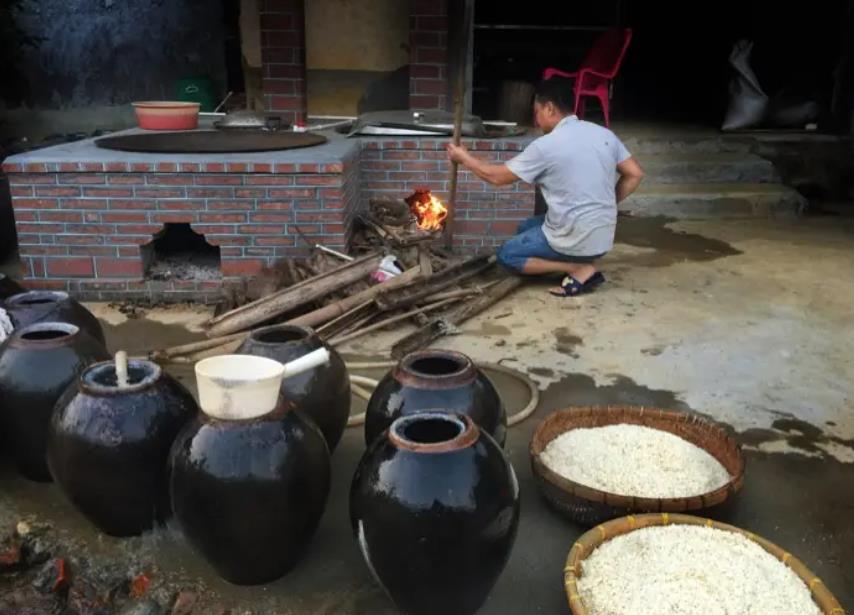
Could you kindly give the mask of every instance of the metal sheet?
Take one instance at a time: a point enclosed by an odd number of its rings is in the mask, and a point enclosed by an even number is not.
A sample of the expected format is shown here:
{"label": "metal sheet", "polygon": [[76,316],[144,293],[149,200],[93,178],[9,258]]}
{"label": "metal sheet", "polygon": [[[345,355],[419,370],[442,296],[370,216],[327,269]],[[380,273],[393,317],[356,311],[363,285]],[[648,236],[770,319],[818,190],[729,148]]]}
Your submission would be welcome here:
{"label": "metal sheet", "polygon": [[[403,135],[416,136],[448,136],[452,134],[454,126],[452,114],[442,111],[417,112],[396,110],[365,113],[360,116],[348,134],[350,137],[364,135],[389,136]],[[463,137],[496,138],[518,136],[526,133],[525,127],[501,125],[489,125],[476,116],[464,116],[461,128]]]}
{"label": "metal sheet", "polygon": [[302,133],[267,131],[205,131],[201,131],[169,132],[156,132],[106,137],[95,140],[95,144],[102,148],[123,151],[157,153],[216,153],[273,151],[314,146],[327,142],[326,137],[311,133]]}

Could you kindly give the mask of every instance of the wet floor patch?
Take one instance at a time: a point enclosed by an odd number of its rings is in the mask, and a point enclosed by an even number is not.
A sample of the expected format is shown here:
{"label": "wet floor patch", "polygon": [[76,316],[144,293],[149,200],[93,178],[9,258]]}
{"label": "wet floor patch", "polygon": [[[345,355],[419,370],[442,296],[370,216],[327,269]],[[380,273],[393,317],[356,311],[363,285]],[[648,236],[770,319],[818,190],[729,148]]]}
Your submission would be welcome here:
{"label": "wet floor patch", "polygon": [[739,440],[745,445],[761,449],[776,445],[779,449],[786,447],[801,452],[807,456],[825,459],[835,458],[854,463],[854,439],[844,439],[827,433],[815,425],[795,418],[779,418],[772,423],[771,428],[765,429],[756,428],[747,430],[739,434]]}
{"label": "wet floor patch", "polygon": [[692,409],[673,392],[659,389],[651,389],[637,383],[630,378],[620,374],[609,374],[610,384],[597,385],[593,377],[584,374],[574,373],[565,376],[557,383],[551,386],[562,393],[564,405],[619,404],[651,406],[661,408],[691,411]]}
{"label": "wet floor patch", "polygon": [[477,329],[464,329],[463,332],[468,335],[473,335],[487,337],[500,337],[512,335],[511,329],[506,326],[500,325],[490,321],[482,321]]}
{"label": "wet floor patch", "polygon": [[664,217],[648,217],[638,218],[621,216],[618,221],[615,242],[641,248],[652,249],[656,252],[631,256],[631,261],[634,266],[645,267],[662,267],[685,261],[703,262],[741,254],[743,252],[723,241],[697,234],[674,230],[668,226],[677,220]]}
{"label": "wet floor patch", "polygon": [[555,342],[555,349],[559,352],[575,358],[579,356],[575,349],[583,344],[583,339],[579,336],[572,333],[568,327],[561,327],[554,330]]}
{"label": "wet floor patch", "polygon": [[154,349],[178,345],[199,340],[205,338],[202,334],[188,330],[185,326],[178,324],[166,324],[152,320],[144,318],[129,318],[118,324],[110,324],[102,320],[102,325],[106,337],[108,349],[114,352],[120,349],[125,350],[132,355],[136,354],[140,355],[145,354]]}

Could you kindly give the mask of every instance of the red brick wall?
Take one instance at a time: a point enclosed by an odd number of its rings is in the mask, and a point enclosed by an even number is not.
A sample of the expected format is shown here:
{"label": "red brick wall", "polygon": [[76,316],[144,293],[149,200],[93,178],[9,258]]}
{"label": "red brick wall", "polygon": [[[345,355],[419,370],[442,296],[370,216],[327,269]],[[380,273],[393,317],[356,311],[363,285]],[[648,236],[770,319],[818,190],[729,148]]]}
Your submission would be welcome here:
{"label": "red brick wall", "polygon": [[221,281],[155,283],[144,280],[139,246],[147,243],[168,222],[190,223],[193,229],[221,249],[221,270],[225,280],[252,274],[281,257],[305,253],[306,246],[300,242],[295,226],[312,241],[341,249],[346,247],[358,194],[343,182],[347,176],[357,188],[358,160],[357,155],[343,163],[286,165],[223,163],[76,163],[3,165],[9,177],[21,259],[28,287],[64,289],[86,298],[110,299],[109,290],[124,296],[154,294],[173,299],[182,292],[199,300],[199,294],[218,294]]}
{"label": "red brick wall", "polygon": [[[419,187],[428,187],[441,199],[446,200],[450,181],[450,166],[446,160],[445,141],[428,139],[411,140],[386,138],[373,140],[363,139],[361,162],[363,202],[372,197],[404,198]],[[497,187],[487,184],[472,173],[461,168],[457,186],[454,246],[464,252],[499,246],[513,234],[519,222],[534,213],[534,186],[521,182],[507,186]],[[479,158],[495,162],[508,160],[519,153],[525,143],[518,141],[488,140],[463,140],[464,144]]]}
{"label": "red brick wall", "polygon": [[447,0],[411,0],[410,27],[410,108],[415,109],[449,109],[448,52],[448,19]]}
{"label": "red brick wall", "polygon": [[303,0],[261,0],[261,23],[263,78],[263,88],[266,111],[277,112],[286,122],[304,120],[307,114],[305,61],[305,38]]}

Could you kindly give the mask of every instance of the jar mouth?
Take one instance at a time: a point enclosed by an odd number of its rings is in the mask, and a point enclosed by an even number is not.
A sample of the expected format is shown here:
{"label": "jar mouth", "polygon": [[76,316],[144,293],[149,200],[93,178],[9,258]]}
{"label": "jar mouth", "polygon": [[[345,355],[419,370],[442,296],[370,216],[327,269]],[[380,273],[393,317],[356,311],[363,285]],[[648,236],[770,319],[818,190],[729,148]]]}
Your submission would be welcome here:
{"label": "jar mouth", "polygon": [[66,300],[69,296],[66,292],[60,291],[30,291],[17,294],[7,300],[7,305],[20,306],[43,305],[57,303]]}
{"label": "jar mouth", "polygon": [[53,345],[64,343],[79,333],[80,329],[76,326],[68,323],[52,322],[45,322],[30,325],[18,330],[14,333],[14,337],[17,342],[26,344]]}
{"label": "jar mouth", "polygon": [[456,451],[470,446],[479,438],[479,429],[468,416],[437,411],[428,411],[399,417],[389,426],[388,437],[391,443],[399,449],[422,453],[438,453]]}
{"label": "jar mouth", "polygon": [[473,380],[476,374],[476,369],[471,359],[462,353],[444,350],[425,350],[412,353],[403,358],[397,370],[398,379],[413,386],[419,386],[423,388],[455,386],[461,386]]}
{"label": "jar mouth", "polygon": [[105,361],[94,364],[85,370],[81,376],[81,381],[83,388],[90,392],[100,394],[113,394],[138,391],[146,388],[157,382],[161,375],[161,368],[156,363],[141,359],[129,359],[127,363],[128,383],[124,386],[119,386],[115,363],[114,361]]}
{"label": "jar mouth", "polygon": [[312,336],[313,332],[310,328],[291,325],[274,325],[257,329],[250,334],[252,341],[262,344],[277,345],[302,341],[307,339]]}

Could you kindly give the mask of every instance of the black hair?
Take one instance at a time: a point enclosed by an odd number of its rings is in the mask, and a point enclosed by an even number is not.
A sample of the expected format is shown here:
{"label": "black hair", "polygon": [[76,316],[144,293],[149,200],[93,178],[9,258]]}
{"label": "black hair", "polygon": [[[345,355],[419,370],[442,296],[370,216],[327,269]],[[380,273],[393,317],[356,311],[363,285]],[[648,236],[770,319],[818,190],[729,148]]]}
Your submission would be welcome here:
{"label": "black hair", "polygon": [[553,77],[538,83],[535,88],[534,98],[537,103],[543,104],[551,102],[558,110],[566,114],[571,113],[574,107],[573,98],[573,80],[567,78]]}

